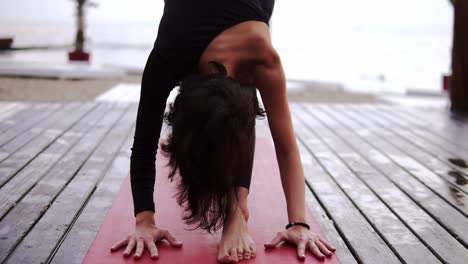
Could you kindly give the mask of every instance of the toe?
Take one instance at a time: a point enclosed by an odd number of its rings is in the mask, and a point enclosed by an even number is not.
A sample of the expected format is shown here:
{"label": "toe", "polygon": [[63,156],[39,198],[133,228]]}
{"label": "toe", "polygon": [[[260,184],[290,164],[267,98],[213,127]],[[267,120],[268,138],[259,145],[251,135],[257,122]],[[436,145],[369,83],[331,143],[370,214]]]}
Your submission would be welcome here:
{"label": "toe", "polygon": [[230,254],[231,258],[234,262],[238,262],[239,261],[238,258],[237,250],[236,248],[232,248],[230,251]]}
{"label": "toe", "polygon": [[232,261],[229,255],[229,250],[226,248],[222,247],[218,245],[218,256],[217,260],[221,263],[231,263]]}
{"label": "toe", "polygon": [[230,256],[226,254],[227,255],[222,255],[218,256],[218,262],[223,263],[230,263],[232,262]]}
{"label": "toe", "polygon": [[242,249],[243,255],[242,253],[243,257],[241,258],[245,259],[249,259],[251,258],[251,254],[250,247],[247,243],[246,245],[244,245],[243,251]]}
{"label": "toe", "polygon": [[238,259],[239,261],[244,259],[244,249],[240,248],[238,249],[237,250]]}

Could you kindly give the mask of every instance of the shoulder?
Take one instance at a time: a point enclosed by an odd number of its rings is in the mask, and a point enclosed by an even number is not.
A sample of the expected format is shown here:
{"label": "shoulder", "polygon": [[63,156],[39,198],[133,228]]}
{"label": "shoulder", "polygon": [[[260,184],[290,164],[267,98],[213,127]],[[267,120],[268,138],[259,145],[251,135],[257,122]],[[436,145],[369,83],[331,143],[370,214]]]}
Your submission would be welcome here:
{"label": "shoulder", "polygon": [[217,36],[208,46],[203,53],[199,61],[200,64],[206,64],[208,61],[213,60],[219,61],[229,65],[249,65],[253,66],[258,65],[274,65],[279,59],[279,57],[272,45],[269,29],[268,25],[262,22],[256,21],[246,21],[229,28]]}
{"label": "shoulder", "polygon": [[274,48],[272,44],[269,29],[267,25],[263,23],[257,23],[246,29],[243,35],[242,40],[244,48],[248,53],[250,60],[256,62],[256,64],[271,65],[275,64],[279,58],[278,54]]}

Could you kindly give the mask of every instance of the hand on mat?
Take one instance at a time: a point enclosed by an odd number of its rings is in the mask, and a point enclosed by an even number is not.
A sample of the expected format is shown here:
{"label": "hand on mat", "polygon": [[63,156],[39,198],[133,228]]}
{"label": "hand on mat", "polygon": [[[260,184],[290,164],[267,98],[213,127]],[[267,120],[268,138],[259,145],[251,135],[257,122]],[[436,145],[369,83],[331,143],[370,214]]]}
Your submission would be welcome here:
{"label": "hand on mat", "polygon": [[265,247],[268,249],[276,247],[279,243],[283,241],[291,243],[297,245],[297,254],[299,259],[305,259],[305,250],[309,249],[312,253],[314,255],[321,260],[325,259],[325,255],[329,257],[336,249],[322,238],[310,231],[306,228],[301,226],[294,226],[284,231],[278,232],[271,242],[265,243]]}
{"label": "hand on mat", "polygon": [[142,255],[145,247],[149,250],[152,259],[158,258],[158,252],[155,241],[156,242],[162,239],[168,240],[172,246],[177,247],[181,247],[182,243],[176,240],[168,231],[164,229],[160,229],[155,226],[154,221],[148,221],[140,222],[136,224],[135,232],[127,236],[126,238],[115,244],[111,247],[111,251],[114,251],[126,245],[126,249],[123,253],[123,257],[129,257],[136,244],[136,248],[134,256],[136,258],[140,258]]}

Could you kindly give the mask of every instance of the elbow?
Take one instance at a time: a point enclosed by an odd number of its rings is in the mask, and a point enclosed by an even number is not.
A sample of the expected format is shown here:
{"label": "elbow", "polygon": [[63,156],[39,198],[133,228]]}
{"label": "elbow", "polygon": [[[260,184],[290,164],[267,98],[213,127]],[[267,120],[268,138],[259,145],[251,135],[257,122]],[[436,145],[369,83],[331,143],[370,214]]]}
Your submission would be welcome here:
{"label": "elbow", "polygon": [[272,47],[270,43],[267,43],[263,48],[263,56],[262,63],[266,68],[277,71],[278,70],[282,69],[281,60],[279,55],[277,51]]}
{"label": "elbow", "polygon": [[260,56],[256,58],[259,59],[259,64],[265,67],[270,69],[279,67],[281,64],[280,57],[278,53],[272,45],[269,37],[263,34],[252,34],[249,41],[253,45],[254,53],[258,56]]}

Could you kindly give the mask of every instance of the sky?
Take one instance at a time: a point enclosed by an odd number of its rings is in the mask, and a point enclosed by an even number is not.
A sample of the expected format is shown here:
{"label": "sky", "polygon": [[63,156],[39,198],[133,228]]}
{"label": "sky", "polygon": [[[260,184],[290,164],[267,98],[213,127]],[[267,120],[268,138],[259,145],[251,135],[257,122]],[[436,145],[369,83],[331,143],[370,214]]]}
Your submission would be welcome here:
{"label": "sky", "polygon": [[[445,27],[452,23],[452,8],[448,0],[332,0],[276,0],[274,18],[275,24],[280,24],[282,19],[292,19],[303,24],[324,24],[332,26],[339,25],[386,27],[397,25],[403,27]],[[20,20],[73,21],[74,9],[73,0],[0,0],[0,20]],[[151,22],[158,21],[162,13],[164,3],[163,0],[93,0],[100,6],[89,10],[89,19],[101,21],[120,21]]]}

